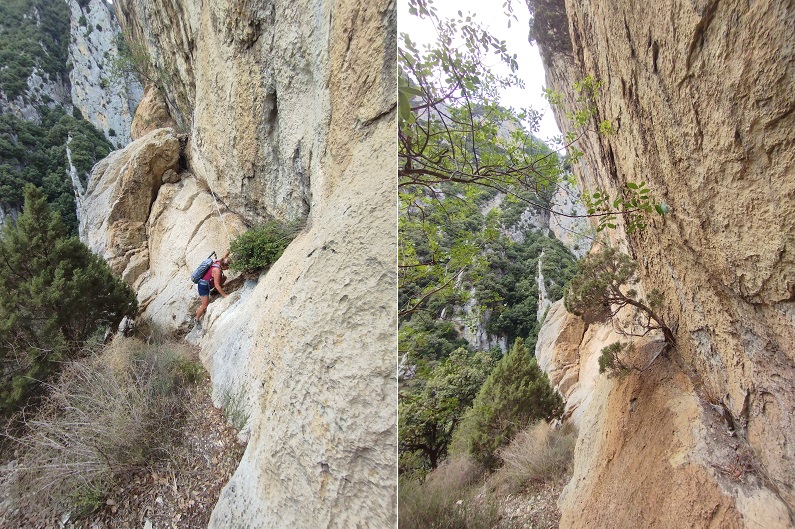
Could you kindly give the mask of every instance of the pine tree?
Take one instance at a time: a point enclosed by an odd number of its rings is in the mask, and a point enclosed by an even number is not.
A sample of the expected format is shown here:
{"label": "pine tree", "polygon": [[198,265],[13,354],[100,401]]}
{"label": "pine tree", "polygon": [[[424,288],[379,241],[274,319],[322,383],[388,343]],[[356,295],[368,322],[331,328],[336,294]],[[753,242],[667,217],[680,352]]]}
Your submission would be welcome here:
{"label": "pine tree", "polygon": [[49,209],[41,191],[30,184],[25,190],[25,206],[16,223],[7,225],[0,236],[0,288],[4,289],[0,301],[0,409],[8,414],[34,396],[41,384],[55,373],[59,361],[78,356],[84,343],[98,330],[118,325],[124,316],[133,316],[138,308],[134,292],[119,279],[114,277],[106,263],[77,239],[69,236],[60,216]]}
{"label": "pine tree", "polygon": [[537,365],[535,358],[531,358],[529,351],[520,337],[509,352],[501,359],[483,385],[474,402],[472,408],[468,411],[456,436],[461,438],[467,451],[480,463],[489,468],[494,468],[498,465],[497,449],[511,441],[515,435],[529,424],[539,420],[549,420],[561,416],[563,409],[563,402],[561,396],[550,386],[546,376]]}

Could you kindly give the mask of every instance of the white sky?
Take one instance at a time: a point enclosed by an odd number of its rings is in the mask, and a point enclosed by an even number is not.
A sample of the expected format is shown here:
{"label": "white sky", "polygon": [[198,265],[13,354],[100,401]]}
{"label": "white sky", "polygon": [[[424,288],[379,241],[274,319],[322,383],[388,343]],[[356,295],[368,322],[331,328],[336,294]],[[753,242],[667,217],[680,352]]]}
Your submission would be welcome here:
{"label": "white sky", "polygon": [[[511,27],[508,29],[508,18],[504,14],[501,2],[486,2],[475,0],[436,0],[434,4],[441,18],[457,16],[458,9],[466,16],[468,12],[476,15],[475,19],[488,29],[494,36],[506,41],[509,52],[517,55],[517,61],[519,65],[518,76],[524,80],[524,89],[513,87],[502,92],[501,104],[516,109],[530,107],[544,114],[536,135],[545,140],[560,134],[548,103],[541,95],[545,85],[544,72],[538,48],[529,44],[528,33],[529,12],[523,0],[512,0],[513,8],[518,20],[511,20]],[[408,14],[408,0],[398,0],[398,31],[407,33],[418,45],[430,43],[436,36],[430,21]],[[494,68],[505,74],[509,73],[509,69],[495,57]]]}

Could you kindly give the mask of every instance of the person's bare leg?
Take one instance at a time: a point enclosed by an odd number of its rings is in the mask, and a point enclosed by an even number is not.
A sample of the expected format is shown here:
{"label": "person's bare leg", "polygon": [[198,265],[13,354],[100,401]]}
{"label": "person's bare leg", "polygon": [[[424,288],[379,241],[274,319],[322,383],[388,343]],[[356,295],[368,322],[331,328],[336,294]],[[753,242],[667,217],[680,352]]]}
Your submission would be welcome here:
{"label": "person's bare leg", "polygon": [[198,309],[196,315],[196,319],[199,320],[207,308],[209,303],[209,295],[207,296],[200,296],[201,301],[201,305]]}

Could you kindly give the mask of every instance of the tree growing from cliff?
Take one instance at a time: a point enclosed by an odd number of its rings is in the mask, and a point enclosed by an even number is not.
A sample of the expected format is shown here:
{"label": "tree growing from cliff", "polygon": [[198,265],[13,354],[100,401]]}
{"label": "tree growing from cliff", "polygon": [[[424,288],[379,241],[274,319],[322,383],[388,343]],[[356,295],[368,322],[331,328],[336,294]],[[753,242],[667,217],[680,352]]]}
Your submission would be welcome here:
{"label": "tree growing from cliff", "polygon": [[498,449],[510,442],[514,436],[528,425],[539,420],[550,420],[560,417],[563,411],[563,401],[559,394],[551,387],[545,374],[541,370],[522,339],[517,339],[513,347],[498,363],[483,385],[463,420],[454,443],[464,449],[478,462],[488,468],[494,468],[499,464]]}
{"label": "tree growing from cliff", "polygon": [[[641,335],[657,330],[661,331],[666,342],[671,346],[675,346],[675,337],[659,313],[662,303],[662,295],[655,290],[645,298],[640,297],[633,285],[638,284],[637,265],[629,256],[610,246],[605,246],[598,252],[590,254],[578,263],[578,270],[569,283],[564,296],[564,303],[568,311],[591,321],[609,319],[616,323],[615,318],[619,311],[626,307],[634,307],[636,319],[639,323],[643,331]],[[626,334],[632,334],[623,330],[618,328]]]}
{"label": "tree growing from cliff", "polygon": [[119,32],[114,38],[114,43],[118,51],[116,55],[110,60],[109,77],[110,81],[118,85],[125,85],[135,78],[143,85],[152,85],[163,91],[165,87],[165,73],[155,65],[144,43],[139,43],[132,37]]}
{"label": "tree growing from cliff", "polygon": [[74,237],[69,237],[58,213],[51,212],[41,191],[30,184],[25,190],[24,210],[15,223],[6,225],[0,236],[0,283],[4,291],[0,299],[0,409],[7,414],[27,402],[56,371],[60,361],[78,356],[84,343],[98,330],[118,325],[124,316],[134,316],[138,307],[133,290],[113,275],[105,262]]}

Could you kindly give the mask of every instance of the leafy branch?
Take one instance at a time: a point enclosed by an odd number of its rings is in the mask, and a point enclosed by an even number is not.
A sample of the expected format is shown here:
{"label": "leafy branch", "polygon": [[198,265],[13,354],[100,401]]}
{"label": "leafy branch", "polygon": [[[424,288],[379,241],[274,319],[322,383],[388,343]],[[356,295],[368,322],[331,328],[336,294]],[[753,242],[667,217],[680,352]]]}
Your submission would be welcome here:
{"label": "leafy branch", "polygon": [[627,235],[646,228],[645,214],[657,213],[661,216],[669,212],[669,207],[664,203],[659,202],[650,196],[650,191],[645,182],[639,184],[632,182],[627,182],[622,190],[623,196],[619,195],[613,198],[605,192],[583,193],[582,198],[587,210],[588,215],[600,217],[597,231],[602,231],[606,228],[615,229],[618,214],[624,217]]}
{"label": "leafy branch", "polygon": [[636,262],[616,249],[608,246],[603,248],[597,253],[591,253],[578,264],[578,271],[571,280],[566,290],[564,301],[567,310],[588,320],[595,321],[605,318],[616,324],[616,316],[625,307],[631,307],[635,309],[636,320],[644,331],[640,334],[634,334],[626,331],[619,327],[619,332],[627,335],[642,336],[656,330],[661,331],[666,342],[671,346],[675,346],[676,342],[674,334],[659,312],[663,301],[662,294],[656,290],[644,299],[640,297],[637,291],[633,286],[639,282]]}

